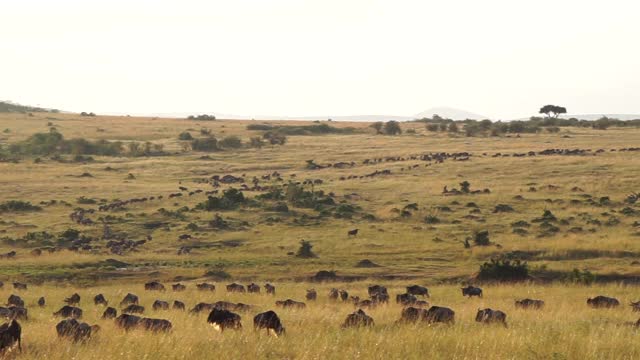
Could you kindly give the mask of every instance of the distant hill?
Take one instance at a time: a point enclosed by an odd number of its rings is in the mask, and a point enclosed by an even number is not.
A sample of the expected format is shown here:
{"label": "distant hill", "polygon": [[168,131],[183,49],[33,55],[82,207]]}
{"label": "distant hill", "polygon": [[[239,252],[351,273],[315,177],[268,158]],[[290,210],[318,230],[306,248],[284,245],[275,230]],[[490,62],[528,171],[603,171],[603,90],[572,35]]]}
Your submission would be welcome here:
{"label": "distant hill", "polygon": [[560,117],[568,119],[571,118],[575,118],[583,120],[591,120],[589,121],[597,120],[603,117],[614,119],[623,120],[623,121],[628,120],[633,120],[640,119],[640,114],[574,114],[570,115],[564,115]]}
{"label": "distant hill", "polygon": [[470,112],[464,110],[447,107],[434,107],[414,115],[414,118],[420,119],[423,118],[430,118],[436,114],[441,117],[450,119],[455,120],[459,120],[472,119],[479,120],[488,119],[488,117],[486,116]]}
{"label": "distant hill", "polygon": [[18,104],[10,101],[0,101],[0,113],[17,113],[40,112],[60,112],[56,109],[50,109],[30,106]]}

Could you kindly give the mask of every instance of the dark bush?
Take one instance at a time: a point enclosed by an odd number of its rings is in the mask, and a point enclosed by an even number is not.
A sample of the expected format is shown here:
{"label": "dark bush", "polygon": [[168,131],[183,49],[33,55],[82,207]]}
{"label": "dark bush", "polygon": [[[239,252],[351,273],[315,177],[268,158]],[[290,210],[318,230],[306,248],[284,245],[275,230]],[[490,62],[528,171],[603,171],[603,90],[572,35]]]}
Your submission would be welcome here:
{"label": "dark bush", "polygon": [[186,131],[179,134],[178,139],[184,141],[189,141],[193,140],[193,136],[188,132]]}
{"label": "dark bush", "polygon": [[210,152],[219,150],[218,146],[218,142],[216,138],[212,136],[203,138],[192,140],[191,145],[192,149],[196,151],[201,151]]}
{"label": "dark bush", "polygon": [[227,136],[218,142],[218,146],[219,144],[222,148],[229,149],[236,149],[242,147],[242,142],[240,138],[236,136]]}
{"label": "dark bush", "polygon": [[295,256],[302,258],[316,258],[317,256],[312,250],[313,246],[310,241],[301,240],[300,243],[300,247],[297,252]]}
{"label": "dark bush", "polygon": [[480,266],[480,270],[478,275],[478,279],[485,280],[508,281],[521,281],[529,279],[529,271],[528,264],[519,260],[499,260],[491,259],[491,262],[486,262]]}
{"label": "dark bush", "polygon": [[243,192],[235,188],[231,188],[224,191],[221,197],[214,197],[210,196],[206,201],[201,203],[196,206],[197,209],[209,211],[218,210],[232,210],[237,208],[241,205],[246,203],[247,199],[245,198]]}
{"label": "dark bush", "polygon": [[474,233],[473,239],[475,244],[478,246],[487,246],[491,244],[489,237],[489,232],[486,230],[482,230],[484,231],[479,231]]}
{"label": "dark bush", "polygon": [[39,206],[33,205],[29,202],[17,200],[10,200],[0,204],[0,213],[5,212],[20,212],[35,211],[39,211],[43,209]]}

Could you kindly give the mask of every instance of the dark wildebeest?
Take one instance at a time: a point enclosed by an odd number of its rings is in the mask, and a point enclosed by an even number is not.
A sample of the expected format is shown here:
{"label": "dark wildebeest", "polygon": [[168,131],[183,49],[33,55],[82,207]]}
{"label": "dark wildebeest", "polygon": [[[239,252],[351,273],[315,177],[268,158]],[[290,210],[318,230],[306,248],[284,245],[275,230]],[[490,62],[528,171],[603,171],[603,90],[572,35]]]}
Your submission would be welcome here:
{"label": "dark wildebeest", "polygon": [[11,321],[0,326],[0,354],[1,354],[8,350],[10,350],[15,346],[16,342],[20,351],[22,351],[21,346],[21,332],[22,330],[20,325],[14,318]]}
{"label": "dark wildebeest", "polygon": [[21,290],[27,290],[27,284],[22,283],[18,282],[14,282],[13,285],[14,289]]}
{"label": "dark wildebeest", "polygon": [[414,285],[406,287],[407,293],[412,295],[429,297],[429,295],[428,288],[417,285]]}
{"label": "dark wildebeest", "polygon": [[172,285],[172,290],[175,291],[182,291],[186,290],[186,286],[182,284],[178,283]]}
{"label": "dark wildebeest", "polygon": [[161,310],[168,310],[169,308],[169,303],[165,301],[157,300],[155,300],[152,306],[152,308],[154,311]]}
{"label": "dark wildebeest", "polygon": [[174,300],[172,307],[175,310],[183,310],[183,312],[186,308],[185,304],[183,302],[176,300]]}
{"label": "dark wildebeest", "polygon": [[604,296],[597,296],[594,298],[590,298],[587,300],[587,304],[592,307],[595,308],[611,308],[616,307],[620,305],[619,301],[617,299]]}
{"label": "dark wildebeest", "polygon": [[272,334],[277,337],[282,335],[286,332],[278,316],[275,312],[270,310],[256,315],[253,320],[254,322],[254,329],[257,330],[262,329],[266,329],[268,334]]}
{"label": "dark wildebeest", "polygon": [[276,301],[274,305],[286,308],[302,309],[306,308],[306,303],[296,301],[291,299],[288,299],[284,301]]}
{"label": "dark wildebeest", "polygon": [[507,315],[503,312],[498,310],[493,310],[489,308],[484,309],[479,309],[477,313],[475,321],[487,324],[499,323],[507,327],[506,320]]}
{"label": "dark wildebeest", "polygon": [[342,326],[342,328],[356,327],[373,326],[375,321],[369,316],[361,309],[360,309],[355,312],[347,316]]}
{"label": "dark wildebeest", "polygon": [[202,283],[200,284],[196,284],[197,289],[203,291],[215,291],[215,285],[207,283]]}
{"label": "dark wildebeest", "polygon": [[388,293],[386,287],[378,285],[373,285],[368,287],[368,293],[370,297],[372,297],[379,294],[383,294],[388,295]]}
{"label": "dark wildebeest", "polygon": [[530,299],[526,298],[528,299],[516,300],[515,302],[515,306],[516,308],[527,309],[541,309],[543,308],[545,304],[543,300],[538,300]]}
{"label": "dark wildebeest", "polygon": [[268,283],[264,285],[265,290],[267,294],[271,295],[275,295],[276,291],[276,287],[269,283]]}
{"label": "dark wildebeest", "polygon": [[10,317],[11,318],[22,320],[28,320],[28,311],[27,309],[23,307],[13,306],[9,306],[8,310],[9,310],[11,314]]}
{"label": "dark wildebeest", "polygon": [[635,312],[640,312],[640,301],[636,301],[638,302],[630,302],[630,306],[632,307],[632,311]]}
{"label": "dark wildebeest", "polygon": [[464,288],[462,288],[461,287],[463,296],[468,296],[470,299],[472,296],[483,297],[483,293],[481,288],[475,287],[470,285]]}
{"label": "dark wildebeest", "polygon": [[364,299],[366,300],[361,300],[355,303],[354,302],[355,307],[360,308],[367,308],[371,309],[376,307],[379,304],[369,299]]}
{"label": "dark wildebeest", "polygon": [[420,321],[425,320],[427,315],[427,310],[419,308],[411,307],[407,307],[402,310],[400,322],[410,322],[414,323]]}
{"label": "dark wildebeest", "polygon": [[120,306],[124,306],[132,304],[138,304],[139,302],[139,300],[138,296],[134,295],[135,294],[128,293],[123,299],[120,303]]}
{"label": "dark wildebeest", "polygon": [[412,305],[418,300],[415,296],[411,294],[406,293],[404,294],[398,294],[396,297],[396,303],[400,304],[404,306]]}
{"label": "dark wildebeest", "polygon": [[213,307],[224,310],[235,310],[235,309],[237,306],[237,304],[231,302],[225,301],[218,301],[213,304]]}
{"label": "dark wildebeest", "polygon": [[210,311],[214,308],[214,304],[208,303],[199,303],[195,305],[193,309],[190,310],[190,313],[199,313],[205,311]]}
{"label": "dark wildebeest", "polygon": [[138,325],[144,329],[149,331],[158,332],[169,332],[172,328],[172,324],[169,320],[161,319],[147,318],[143,318],[139,321]]}
{"label": "dark wildebeest", "polygon": [[131,314],[136,313],[140,314],[144,313],[145,308],[144,307],[139,305],[131,304],[122,310],[123,313],[127,313]]}
{"label": "dark wildebeest", "polygon": [[76,342],[88,340],[91,336],[99,331],[100,327],[97,325],[91,326],[86,323],[81,323],[74,319],[67,319],[63,320],[56,325],[56,330],[59,337],[64,338],[69,338]]}
{"label": "dark wildebeest", "polygon": [[58,316],[67,318],[71,317],[77,319],[81,318],[83,313],[82,309],[75,307],[67,305],[65,305],[60,309],[56,312],[53,313],[54,316]]}
{"label": "dark wildebeest", "polygon": [[339,290],[335,288],[332,288],[329,293],[329,299],[332,300],[337,300],[339,298],[340,294],[339,295]]}
{"label": "dark wildebeest", "polygon": [[164,291],[166,290],[164,285],[157,281],[152,281],[150,282],[145,284],[145,290],[156,291]]}
{"label": "dark wildebeest", "polygon": [[106,299],[103,295],[104,294],[99,294],[95,296],[94,297],[94,304],[97,305],[102,305],[106,306],[108,305],[108,301]]}
{"label": "dark wildebeest", "polygon": [[117,326],[122,328],[127,331],[134,328],[138,326],[139,323],[142,318],[138,316],[127,314],[121,314],[116,320],[115,322]]}
{"label": "dark wildebeest", "polygon": [[18,296],[13,294],[9,296],[7,303],[7,305],[12,305],[22,307],[24,307],[24,300],[23,300]]}
{"label": "dark wildebeest", "polygon": [[234,283],[227,285],[226,288],[227,292],[236,292],[243,293],[246,291],[244,286],[240,284]]}
{"label": "dark wildebeest", "polygon": [[437,306],[431,306],[427,311],[425,319],[426,323],[454,323],[455,319],[454,320],[455,312],[449,308]]}
{"label": "dark wildebeest", "polygon": [[68,304],[69,305],[75,305],[79,304],[80,300],[81,299],[79,294],[75,293],[74,294],[64,300],[64,302]]}
{"label": "dark wildebeest", "polygon": [[239,311],[248,311],[252,310],[252,306],[247,304],[239,303],[238,302],[235,306],[234,310]]}
{"label": "dark wildebeest", "polygon": [[107,307],[107,308],[103,313],[102,318],[105,319],[112,319],[117,317],[117,311],[115,308],[111,307]]}
{"label": "dark wildebeest", "polygon": [[40,307],[44,307],[46,303],[45,299],[44,297],[40,297],[37,302],[37,305]]}
{"label": "dark wildebeest", "polygon": [[241,316],[230,311],[216,308],[214,308],[209,315],[207,321],[209,324],[213,326],[215,330],[222,332],[227,328],[236,330],[242,328],[241,321]]}
{"label": "dark wildebeest", "polygon": [[260,293],[260,286],[254,283],[252,283],[247,286],[247,291],[250,293]]}
{"label": "dark wildebeest", "polygon": [[340,290],[339,293],[340,299],[345,302],[349,300],[349,295],[347,291],[345,290]]}
{"label": "dark wildebeest", "polygon": [[357,236],[358,232],[359,229],[352,229],[354,230],[349,230],[348,233],[348,237],[353,236]]}
{"label": "dark wildebeest", "polygon": [[315,289],[307,289],[306,298],[307,300],[311,301],[315,301],[317,298],[317,293]]}

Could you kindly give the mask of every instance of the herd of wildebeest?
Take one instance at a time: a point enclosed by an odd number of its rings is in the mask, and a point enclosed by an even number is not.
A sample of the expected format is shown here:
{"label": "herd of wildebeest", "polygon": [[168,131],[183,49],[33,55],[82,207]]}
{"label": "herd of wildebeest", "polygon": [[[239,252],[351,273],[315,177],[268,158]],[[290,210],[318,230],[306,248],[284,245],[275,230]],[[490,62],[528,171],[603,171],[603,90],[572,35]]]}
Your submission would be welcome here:
{"label": "herd of wildebeest", "polygon": [[[98,294],[93,297],[93,305],[105,307],[102,319],[115,321],[115,325],[125,331],[139,329],[156,333],[169,332],[174,327],[169,320],[144,317],[146,309],[139,304],[139,296],[128,292],[119,303],[121,314],[112,306],[103,294]],[[453,324],[455,320],[455,312],[451,308],[440,306],[432,306],[425,300],[430,297],[428,288],[418,285],[406,286],[406,293],[396,294],[396,303],[403,306],[398,323]],[[328,294],[328,300],[335,302],[352,303],[357,310],[346,317],[340,328],[353,328],[370,327],[374,325],[374,319],[363,310],[388,305],[390,297],[386,287],[379,285],[372,285],[367,288],[369,299],[361,299],[357,296],[351,296],[345,289],[331,288]],[[65,304],[52,315],[63,319],[54,327],[58,337],[73,342],[87,341],[100,330],[100,326],[81,322],[83,311],[79,306],[82,298],[77,292],[63,300]],[[220,332],[227,330],[238,330],[242,328],[242,316],[235,312],[251,312],[255,306],[218,300],[212,303],[199,302],[188,312],[193,315],[208,311],[207,323]],[[22,328],[19,321],[28,321],[28,311],[25,306],[25,302],[20,296],[13,294],[8,297],[7,307],[0,307],[0,315],[10,320],[0,326],[0,355],[17,347],[21,351]],[[254,330],[265,330],[269,334],[277,337],[285,334],[285,328],[278,314],[272,310],[256,314],[253,318]],[[507,316],[504,311],[488,308],[478,310],[474,321],[485,324],[497,324],[507,327]],[[226,285],[226,291],[230,293],[247,293],[260,294],[262,287],[267,295],[276,297],[276,287],[268,283],[263,286],[253,283],[246,286],[235,283]],[[586,300],[587,305],[593,308],[614,308],[620,306],[620,301],[614,298],[600,295]],[[186,311],[186,306],[183,302],[176,300],[170,305],[168,301],[155,300],[152,306],[154,312],[171,309],[179,311]],[[545,307],[545,301],[527,298],[515,301],[515,309],[541,310]],[[306,309],[306,302],[287,299],[275,301],[275,306],[284,309]],[[481,288],[469,285],[462,288],[462,296],[483,298],[483,292]],[[166,287],[157,280],[145,284],[144,290],[166,292]],[[215,293],[216,285],[208,283],[200,283],[195,286],[200,291]],[[308,289],[305,296],[307,302],[315,302],[319,293],[314,289]],[[175,293],[186,290],[187,286],[179,282],[170,286]],[[28,288],[26,284],[14,282],[14,289],[24,291]],[[640,312],[640,301],[630,303],[634,312]],[[38,307],[44,307],[47,301],[43,296],[37,300]],[[640,319],[634,325],[640,327]]]}

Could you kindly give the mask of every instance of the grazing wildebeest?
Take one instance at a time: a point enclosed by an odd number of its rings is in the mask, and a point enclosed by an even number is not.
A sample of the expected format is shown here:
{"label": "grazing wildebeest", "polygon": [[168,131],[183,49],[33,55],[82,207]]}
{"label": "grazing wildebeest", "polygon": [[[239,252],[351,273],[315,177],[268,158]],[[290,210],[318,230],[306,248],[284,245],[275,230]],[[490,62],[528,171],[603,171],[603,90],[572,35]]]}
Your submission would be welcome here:
{"label": "grazing wildebeest", "polygon": [[106,306],[108,305],[108,301],[106,299],[103,295],[104,294],[99,294],[95,296],[94,297],[94,304],[97,305],[102,305]]}
{"label": "grazing wildebeest", "polygon": [[526,298],[528,299],[516,300],[515,302],[515,306],[516,308],[527,309],[541,309],[543,308],[545,304],[543,300],[538,300],[530,299]]}
{"label": "grazing wildebeest", "polygon": [[354,302],[355,307],[360,308],[367,308],[371,309],[376,307],[379,304],[369,299],[364,299],[366,300],[361,300],[357,302]]}
{"label": "grazing wildebeest", "polygon": [[183,312],[186,308],[185,304],[183,302],[176,300],[174,300],[172,307],[173,309],[178,310],[183,310]]}
{"label": "grazing wildebeest", "polygon": [[215,291],[215,285],[207,283],[202,283],[200,284],[196,284],[197,289],[203,291]]}
{"label": "grazing wildebeest", "polygon": [[407,307],[402,310],[400,322],[412,322],[414,323],[426,319],[427,314],[427,310],[425,309],[418,308],[412,307]]}
{"label": "grazing wildebeest", "polygon": [[272,334],[277,337],[282,335],[286,332],[278,316],[275,312],[270,310],[266,312],[260,313],[255,316],[253,320],[254,324],[254,329],[257,330],[262,329],[266,329],[268,334]]}
{"label": "grazing wildebeest", "polygon": [[239,311],[248,311],[252,310],[252,306],[250,305],[245,304],[241,303],[236,303],[238,304],[235,304],[234,310]]}
{"label": "grazing wildebeest", "polygon": [[244,286],[240,284],[234,283],[227,285],[226,288],[227,292],[236,292],[243,293],[246,291]]}
{"label": "grazing wildebeest", "polygon": [[348,237],[353,236],[357,236],[358,232],[359,229],[352,229],[354,230],[349,230],[348,233]]}
{"label": "grazing wildebeest", "polygon": [[182,284],[178,283],[177,284],[173,284],[172,287],[173,291],[182,291],[186,290],[186,286]]}
{"label": "grazing wildebeest", "polygon": [[495,323],[499,323],[507,327],[506,320],[507,315],[503,312],[499,310],[493,310],[489,308],[484,309],[479,309],[477,313],[475,321],[487,324]]}
{"label": "grazing wildebeest", "polygon": [[482,289],[478,287],[475,287],[470,285],[464,288],[462,288],[461,287],[463,296],[467,296],[470,298],[473,296],[482,297],[483,295]]}
{"label": "grazing wildebeest", "polygon": [[222,332],[227,328],[236,330],[242,328],[241,321],[241,316],[230,311],[216,308],[214,308],[209,315],[207,321],[209,324],[213,326],[215,330]]}
{"label": "grazing wildebeest", "polygon": [[449,308],[437,306],[431,306],[427,311],[425,319],[426,323],[454,323],[455,312]]}
{"label": "grazing wildebeest", "polygon": [[116,320],[115,322],[117,326],[122,328],[127,331],[134,328],[138,326],[139,323],[142,318],[134,315],[126,314],[121,314]]}
{"label": "grazing wildebeest", "polygon": [[23,300],[18,296],[13,294],[9,296],[7,303],[7,305],[12,305],[22,307],[24,307],[24,300]]}
{"label": "grazing wildebeest", "polygon": [[254,283],[252,283],[247,286],[247,291],[250,293],[259,293],[260,291],[260,286]]}
{"label": "grazing wildebeest", "polygon": [[417,285],[414,285],[406,287],[407,293],[412,295],[429,297],[429,293],[427,288],[422,286]]}
{"label": "grazing wildebeest", "polygon": [[91,326],[86,323],[81,323],[74,319],[67,319],[63,320],[56,325],[56,330],[59,337],[64,338],[70,338],[72,341],[76,342],[88,340],[91,336],[99,331],[100,327],[97,325]]}
{"label": "grazing wildebeest", "polygon": [[131,304],[122,310],[123,313],[130,313],[128,314],[136,313],[140,314],[144,313],[145,308],[144,307],[139,305]]}
{"label": "grazing wildebeest", "polygon": [[288,299],[284,301],[276,301],[274,305],[282,307],[284,308],[288,308],[303,309],[307,306],[306,305],[305,303],[296,301],[291,299]]}
{"label": "grazing wildebeest", "polygon": [[264,286],[266,293],[271,295],[275,295],[276,291],[276,287],[269,283],[268,283],[264,285]]}
{"label": "grazing wildebeest", "polygon": [[638,302],[630,302],[630,306],[632,307],[632,311],[635,312],[640,312],[640,301],[636,301]]}
{"label": "grazing wildebeest", "polygon": [[609,308],[616,307],[620,305],[619,301],[617,299],[604,296],[597,296],[594,298],[590,298],[587,300],[587,304],[592,307],[595,308]]}
{"label": "grazing wildebeest", "polygon": [[370,297],[374,297],[372,296],[380,294],[388,295],[388,293],[386,287],[378,285],[368,286],[368,293]]}
{"label": "grazing wildebeest", "polygon": [[107,307],[107,308],[103,313],[102,318],[105,319],[112,319],[117,317],[117,311],[115,308],[111,307]]}
{"label": "grazing wildebeest", "polygon": [[17,343],[20,351],[22,351],[21,346],[21,332],[22,330],[20,325],[14,318],[11,321],[0,326],[0,354],[12,349],[15,345]]}
{"label": "grazing wildebeest", "polygon": [[150,282],[145,284],[145,290],[156,291],[164,291],[166,290],[164,285],[157,281],[152,281]]}
{"label": "grazing wildebeest", "polygon": [[54,316],[58,316],[67,318],[70,317],[78,319],[82,317],[83,312],[82,309],[75,307],[67,305],[66,305],[59,309],[58,311],[53,313]]}
{"label": "grazing wildebeest", "polygon": [[356,327],[373,326],[375,321],[369,316],[361,309],[360,309],[355,312],[347,316],[342,326],[342,328]]}
{"label": "grazing wildebeest", "polygon": [[404,306],[412,305],[418,300],[415,296],[411,294],[406,293],[404,294],[398,294],[396,297],[396,303],[400,304]]}
{"label": "grazing wildebeest", "polygon": [[195,305],[193,309],[190,310],[190,313],[199,313],[205,311],[210,311],[214,308],[214,304],[208,303],[199,303]]}
{"label": "grazing wildebeest", "polygon": [[169,332],[172,328],[172,324],[169,320],[161,319],[143,318],[139,321],[138,325],[144,329],[149,331],[158,332]]}
{"label": "grazing wildebeest", "polygon": [[135,294],[128,293],[123,299],[120,303],[120,306],[123,306],[133,304],[137,304],[139,303],[139,299],[138,296],[134,295]]}
{"label": "grazing wildebeest", "polygon": [[8,306],[10,307],[8,308],[11,313],[10,319],[11,318],[22,320],[28,320],[28,311],[27,309],[23,307],[13,306]]}
{"label": "grazing wildebeest", "polygon": [[152,306],[152,308],[154,311],[161,310],[168,310],[169,308],[169,303],[165,301],[157,300],[155,300]]}
{"label": "grazing wildebeest", "polygon": [[79,304],[80,300],[81,299],[79,294],[75,293],[74,294],[64,300],[64,302],[68,304],[69,305],[75,305]]}
{"label": "grazing wildebeest", "polygon": [[37,302],[38,306],[40,307],[44,307],[46,302],[44,297],[40,297]]}
{"label": "grazing wildebeest", "polygon": [[347,291],[345,290],[340,290],[339,293],[340,299],[343,301],[348,301],[349,297],[349,295]]}
{"label": "grazing wildebeest", "polygon": [[27,290],[27,284],[22,283],[18,282],[14,282],[13,285],[14,289],[21,290]]}
{"label": "grazing wildebeest", "polygon": [[335,288],[332,288],[329,293],[329,299],[332,300],[337,300],[339,298],[340,294],[339,295],[339,290]]}
{"label": "grazing wildebeest", "polygon": [[311,301],[315,301],[317,298],[317,293],[315,289],[307,289],[306,298],[307,300]]}

